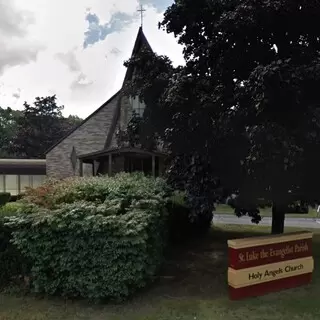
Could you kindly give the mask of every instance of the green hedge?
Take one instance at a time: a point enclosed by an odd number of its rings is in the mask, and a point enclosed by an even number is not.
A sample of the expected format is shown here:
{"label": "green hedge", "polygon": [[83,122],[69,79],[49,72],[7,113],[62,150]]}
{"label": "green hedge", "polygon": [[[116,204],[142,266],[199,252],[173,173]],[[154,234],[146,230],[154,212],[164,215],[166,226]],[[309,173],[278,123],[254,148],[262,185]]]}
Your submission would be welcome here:
{"label": "green hedge", "polygon": [[168,200],[167,205],[168,214],[169,212],[168,219],[168,233],[169,239],[171,243],[177,243],[184,242],[192,237],[193,230],[192,229],[192,225],[190,217],[191,213],[190,209],[187,207],[184,193],[179,192],[175,192]]}
{"label": "green hedge", "polygon": [[[64,193],[54,192],[56,196],[55,201],[59,202],[62,198],[70,204],[62,204],[54,210],[42,209],[36,212],[11,218],[9,225],[15,229],[13,236],[15,244],[19,249],[31,262],[31,284],[35,292],[72,297],[82,297],[96,300],[104,298],[121,299],[128,296],[140,288],[145,287],[148,282],[154,278],[163,260],[163,253],[166,242],[166,223],[167,219],[166,200],[168,189],[164,181],[160,179],[147,178],[141,175],[132,175],[122,174],[112,178],[107,177],[82,179],[72,182],[72,188],[66,188]],[[78,199],[86,200],[79,203]]]}
{"label": "green hedge", "polygon": [[29,265],[26,259],[12,242],[12,228],[6,225],[7,220],[4,213],[0,216],[0,287],[3,287],[9,284],[15,278],[20,278],[25,275],[29,273]]}
{"label": "green hedge", "polygon": [[16,202],[10,202],[0,207],[0,217],[3,217],[16,215],[20,213],[23,213],[28,211],[28,207],[30,207],[30,205],[26,205],[22,203]]}
{"label": "green hedge", "polygon": [[170,198],[167,203],[167,209],[169,213],[168,220],[168,229],[169,239],[172,244],[186,242],[205,235],[209,229],[212,221],[209,215],[207,220],[203,217],[196,219],[187,203],[185,193],[181,192],[174,192]]}
{"label": "green hedge", "polygon": [[140,173],[129,174],[127,173],[120,173],[113,177],[104,176],[100,177],[69,178],[61,181],[49,180],[46,183],[35,189],[29,188],[23,196],[22,202],[34,204],[40,207],[51,209],[56,209],[62,204],[69,203],[73,203],[77,201],[86,201],[100,204],[106,201],[113,201],[116,199],[120,201],[123,209],[134,199],[138,200],[157,196],[164,198],[170,196],[171,190],[163,179],[159,178],[155,179],[150,177],[147,177]]}
{"label": "green hedge", "polygon": [[11,195],[10,193],[4,192],[0,192],[0,207],[5,205],[5,204],[9,202]]}

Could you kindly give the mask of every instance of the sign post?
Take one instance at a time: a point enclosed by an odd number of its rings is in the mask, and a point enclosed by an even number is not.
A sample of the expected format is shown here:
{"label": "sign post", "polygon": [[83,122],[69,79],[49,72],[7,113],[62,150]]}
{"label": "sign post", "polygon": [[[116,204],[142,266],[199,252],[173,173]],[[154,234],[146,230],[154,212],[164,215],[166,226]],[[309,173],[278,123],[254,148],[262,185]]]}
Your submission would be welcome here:
{"label": "sign post", "polygon": [[314,261],[312,255],[312,232],[297,232],[280,235],[248,238],[242,239],[228,240],[229,261],[228,276],[229,295],[231,300],[239,300],[247,297],[258,296],[273,292],[305,285],[311,282],[314,265]]}

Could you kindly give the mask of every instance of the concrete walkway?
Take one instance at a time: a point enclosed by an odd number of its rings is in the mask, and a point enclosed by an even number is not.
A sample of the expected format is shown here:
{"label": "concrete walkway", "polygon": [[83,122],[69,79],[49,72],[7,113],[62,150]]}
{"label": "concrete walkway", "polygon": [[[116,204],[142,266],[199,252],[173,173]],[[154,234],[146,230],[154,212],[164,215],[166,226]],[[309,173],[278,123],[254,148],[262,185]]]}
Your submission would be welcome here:
{"label": "concrete walkway", "polygon": [[[213,219],[213,223],[216,224],[226,224],[249,225],[254,225],[251,221],[250,217],[245,216],[238,218],[237,216],[233,215],[215,213]],[[285,226],[290,227],[313,228],[320,228],[320,219],[308,218],[291,218],[291,217],[285,219]],[[259,224],[260,225],[267,226],[271,226],[271,217],[262,217],[262,219]]]}

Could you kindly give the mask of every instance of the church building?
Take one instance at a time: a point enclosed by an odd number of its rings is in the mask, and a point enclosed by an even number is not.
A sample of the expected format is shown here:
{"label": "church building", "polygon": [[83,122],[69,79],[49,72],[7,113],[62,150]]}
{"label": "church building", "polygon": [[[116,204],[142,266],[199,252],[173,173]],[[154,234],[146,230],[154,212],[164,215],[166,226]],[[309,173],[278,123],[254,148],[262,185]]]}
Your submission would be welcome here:
{"label": "church building", "polygon": [[[126,82],[131,80],[134,72],[130,66],[126,72],[122,88],[99,108],[89,116],[85,120],[49,149],[46,154],[46,171],[47,177],[62,178],[74,176],[109,174],[108,175],[124,171],[126,172],[141,171],[156,176],[161,175],[164,171],[164,161],[167,155],[160,151],[151,152],[140,148],[134,148],[127,146],[119,146],[117,143],[116,134],[117,130],[125,130],[130,119],[133,113],[143,116],[145,105],[136,97],[132,97],[126,96],[123,89]],[[136,55],[142,48],[151,48],[143,32],[140,26],[133,50],[132,56]]]}

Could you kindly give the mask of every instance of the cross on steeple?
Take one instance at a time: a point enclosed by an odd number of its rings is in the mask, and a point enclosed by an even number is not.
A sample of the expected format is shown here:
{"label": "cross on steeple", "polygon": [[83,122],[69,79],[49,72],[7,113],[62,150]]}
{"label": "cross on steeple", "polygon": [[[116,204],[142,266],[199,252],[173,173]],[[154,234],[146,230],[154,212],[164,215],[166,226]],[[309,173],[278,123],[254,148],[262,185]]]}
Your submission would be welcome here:
{"label": "cross on steeple", "polygon": [[141,29],[143,26],[143,12],[147,11],[144,9],[143,10],[143,5],[140,5],[140,9],[136,11],[140,12],[141,20]]}

